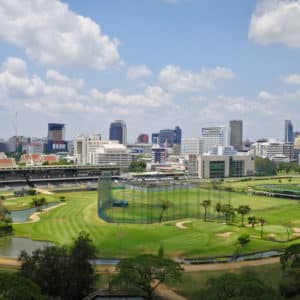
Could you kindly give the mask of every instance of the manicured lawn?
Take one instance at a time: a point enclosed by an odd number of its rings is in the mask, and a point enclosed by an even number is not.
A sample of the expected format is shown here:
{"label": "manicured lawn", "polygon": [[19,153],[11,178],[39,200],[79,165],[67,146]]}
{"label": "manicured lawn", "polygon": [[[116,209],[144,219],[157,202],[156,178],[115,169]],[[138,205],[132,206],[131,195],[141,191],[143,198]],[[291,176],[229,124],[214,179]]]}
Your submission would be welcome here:
{"label": "manicured lawn", "polygon": [[19,210],[26,209],[31,207],[32,199],[36,197],[38,198],[40,197],[44,197],[49,204],[51,202],[55,202],[59,201],[59,196],[62,196],[57,194],[55,195],[49,195],[39,194],[35,196],[18,197],[14,197],[4,200],[4,205],[10,210]]}
{"label": "manicured lawn", "polygon": [[[85,231],[89,233],[97,248],[97,254],[101,257],[121,257],[146,253],[156,253],[161,243],[164,247],[166,255],[174,257],[188,257],[233,254],[236,250],[236,243],[238,236],[242,233],[249,233],[252,237],[252,241],[239,252],[249,252],[273,249],[280,249],[288,244],[259,239],[260,227],[253,228],[237,226],[241,222],[238,218],[236,227],[215,222],[205,222],[201,219],[193,219],[192,223],[186,224],[187,229],[180,229],[175,226],[177,221],[165,222],[161,224],[144,225],[140,224],[120,224],[106,223],[97,216],[97,192],[77,192],[75,193],[64,193],[67,199],[66,204],[43,214],[40,221],[36,223],[20,224],[13,225],[17,236],[29,237],[33,239],[51,241],[61,244],[70,244],[80,231]],[[232,193],[231,202],[235,207],[241,204],[249,204],[253,209],[251,214],[264,217],[267,221],[265,235],[273,234],[277,240],[286,240],[286,224],[289,220],[295,227],[300,225],[300,202],[291,200],[262,197],[236,193]],[[218,236],[216,234],[230,232],[230,236],[224,237]],[[193,192],[191,192],[191,201],[193,201]]]}

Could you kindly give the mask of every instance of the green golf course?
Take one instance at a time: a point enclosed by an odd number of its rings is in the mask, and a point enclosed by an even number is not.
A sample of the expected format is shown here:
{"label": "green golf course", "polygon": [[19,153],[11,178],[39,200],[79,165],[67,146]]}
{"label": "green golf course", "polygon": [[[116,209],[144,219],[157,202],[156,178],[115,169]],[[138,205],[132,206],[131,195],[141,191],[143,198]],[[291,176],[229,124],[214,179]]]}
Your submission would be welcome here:
{"label": "green golf course", "polygon": [[[94,242],[97,249],[97,256],[105,258],[118,258],[145,253],[155,253],[162,244],[167,256],[174,257],[200,257],[216,255],[231,255],[237,251],[237,239],[241,234],[246,233],[250,235],[251,241],[243,247],[239,247],[238,252],[245,253],[275,249],[281,249],[297,240],[300,230],[300,201],[250,195],[243,193],[231,192],[230,202],[235,209],[240,205],[250,205],[251,211],[247,216],[254,216],[263,218],[267,221],[263,228],[263,239],[260,239],[261,227],[258,223],[254,228],[250,226],[241,227],[241,216],[237,214],[233,225],[226,225],[223,220],[215,221],[204,221],[202,217],[189,219],[191,222],[183,224],[183,228],[179,228],[177,223],[185,220],[177,220],[151,224],[128,224],[108,223],[98,217],[97,202],[97,192],[93,191],[82,192],[64,193],[66,200],[64,204],[40,215],[40,220],[32,223],[14,224],[14,232],[15,236],[54,242],[58,244],[71,244],[72,240],[82,231],[89,233]],[[228,201],[226,191],[211,191],[203,190],[201,194],[201,201],[209,197],[216,200]],[[192,189],[188,193],[189,209],[193,209],[193,205],[199,206],[197,193]],[[9,201],[14,201],[14,207],[20,207],[24,201],[28,204],[28,197],[11,200],[5,200],[5,205],[9,206]],[[54,201],[58,199],[61,193],[46,197]],[[115,196],[123,197],[123,191],[116,191]],[[171,202],[174,194],[170,192],[167,198]],[[113,213],[121,212],[123,208],[119,208]],[[214,210],[214,201],[209,209]],[[139,197],[135,194],[137,202]],[[130,193],[127,189],[124,193]]]}

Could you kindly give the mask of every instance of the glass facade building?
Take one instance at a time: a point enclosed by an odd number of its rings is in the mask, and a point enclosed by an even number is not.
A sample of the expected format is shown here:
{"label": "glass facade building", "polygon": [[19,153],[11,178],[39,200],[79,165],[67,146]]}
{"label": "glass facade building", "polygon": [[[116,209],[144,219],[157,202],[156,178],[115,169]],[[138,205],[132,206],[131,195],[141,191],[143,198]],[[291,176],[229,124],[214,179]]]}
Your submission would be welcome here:
{"label": "glass facade building", "polygon": [[126,144],[127,131],[125,122],[122,120],[117,120],[113,122],[112,122],[110,126],[109,135],[109,140],[115,140],[119,141],[120,144]]}
{"label": "glass facade building", "polygon": [[289,142],[292,143],[294,142],[294,138],[293,125],[291,121],[292,120],[285,120],[285,142]]}

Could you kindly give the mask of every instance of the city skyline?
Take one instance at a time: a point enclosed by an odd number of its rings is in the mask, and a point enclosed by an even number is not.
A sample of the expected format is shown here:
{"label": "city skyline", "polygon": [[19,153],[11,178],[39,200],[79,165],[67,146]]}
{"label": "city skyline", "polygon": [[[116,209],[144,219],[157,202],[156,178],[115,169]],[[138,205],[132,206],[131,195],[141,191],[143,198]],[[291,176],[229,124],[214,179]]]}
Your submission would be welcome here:
{"label": "city skyline", "polygon": [[[300,43],[299,24],[300,1],[257,0],[234,1],[225,4],[218,1],[177,0],[131,1],[125,4],[121,1],[99,2],[89,1],[84,3],[76,1],[28,1],[26,5],[19,0],[11,1],[6,0],[0,3],[0,121],[0,137],[7,138],[15,134],[14,117],[18,111],[18,134],[26,136],[44,136],[44,127],[51,122],[67,124],[67,139],[72,138],[80,133],[101,132],[105,139],[110,122],[115,119],[126,119],[129,140],[134,140],[142,127],[150,134],[161,128],[170,128],[179,123],[186,137],[199,136],[202,127],[223,125],[234,119],[243,119],[245,138],[273,137],[283,139],[282,124],[284,120],[293,120],[295,130],[300,127],[296,117],[299,106],[300,63],[298,59]],[[275,24],[278,32],[271,31]]]}

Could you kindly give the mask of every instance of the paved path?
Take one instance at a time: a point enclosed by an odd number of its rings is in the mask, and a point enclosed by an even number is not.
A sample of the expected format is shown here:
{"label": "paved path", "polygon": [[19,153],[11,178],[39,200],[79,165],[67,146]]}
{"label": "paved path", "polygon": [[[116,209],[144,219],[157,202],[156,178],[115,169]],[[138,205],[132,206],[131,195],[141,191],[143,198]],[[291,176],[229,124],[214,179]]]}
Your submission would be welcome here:
{"label": "paved path", "polygon": [[182,268],[183,266],[185,272],[192,272],[205,271],[224,270],[233,269],[237,269],[245,267],[258,266],[268,265],[273,264],[281,262],[280,261],[279,257],[274,257],[270,258],[256,260],[248,261],[237,262],[221,263],[209,264],[189,265],[182,265]]}

